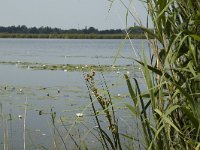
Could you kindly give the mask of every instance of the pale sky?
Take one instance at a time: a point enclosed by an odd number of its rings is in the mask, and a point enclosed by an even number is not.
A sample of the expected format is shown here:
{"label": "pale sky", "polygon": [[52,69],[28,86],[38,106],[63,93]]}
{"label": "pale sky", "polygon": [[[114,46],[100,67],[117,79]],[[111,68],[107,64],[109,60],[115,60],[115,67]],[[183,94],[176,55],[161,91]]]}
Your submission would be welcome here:
{"label": "pale sky", "polygon": [[[56,27],[64,29],[78,28],[81,29],[92,26],[99,29],[113,29],[111,28],[117,29],[119,28],[124,29],[126,24],[126,14],[127,10],[126,9],[119,0],[115,0],[112,6],[110,12],[109,10],[110,6],[110,2],[107,0],[0,0],[0,26],[22,25],[26,25],[28,27],[34,27],[34,26],[38,27],[45,26]],[[132,14],[139,16],[145,26],[146,22],[146,11],[144,7],[139,0],[133,0],[131,10],[133,11],[134,6],[136,10]],[[129,13],[128,18],[128,26],[133,26],[135,21],[133,17]],[[121,0],[126,1],[127,5],[129,0]]]}

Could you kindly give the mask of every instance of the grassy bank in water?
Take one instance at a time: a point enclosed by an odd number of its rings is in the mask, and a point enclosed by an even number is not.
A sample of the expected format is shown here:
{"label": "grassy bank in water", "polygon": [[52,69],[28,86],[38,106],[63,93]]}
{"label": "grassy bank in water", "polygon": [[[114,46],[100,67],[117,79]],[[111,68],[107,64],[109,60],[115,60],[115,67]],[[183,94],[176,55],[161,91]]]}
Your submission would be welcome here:
{"label": "grassy bank in water", "polygon": [[9,65],[15,65],[22,68],[26,69],[41,70],[53,70],[51,71],[58,70],[62,70],[67,72],[68,71],[87,71],[87,72],[92,70],[97,71],[107,72],[116,71],[128,71],[134,69],[132,68],[139,70],[138,66],[130,65],[120,65],[115,66],[109,65],[93,65],[75,64],[46,64],[30,62],[18,62],[20,61],[14,62],[8,62],[2,61],[0,64]]}

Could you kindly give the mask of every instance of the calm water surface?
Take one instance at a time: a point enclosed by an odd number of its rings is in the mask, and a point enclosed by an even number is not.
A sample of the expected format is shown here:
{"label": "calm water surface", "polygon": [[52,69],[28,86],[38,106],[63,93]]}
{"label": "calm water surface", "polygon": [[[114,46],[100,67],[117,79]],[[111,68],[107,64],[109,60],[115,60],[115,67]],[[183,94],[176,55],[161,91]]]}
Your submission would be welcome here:
{"label": "calm water surface", "polygon": [[[117,50],[123,41],[121,40],[86,40],[80,39],[82,40],[76,39],[77,40],[70,39],[66,40],[58,39],[19,39],[0,39],[0,55],[1,53],[0,60],[3,61],[20,61],[37,62],[59,64],[67,63],[70,64],[96,64],[97,62],[96,56],[102,58],[99,60],[101,64],[109,64],[113,62],[113,59],[109,59],[117,55]],[[121,55],[125,57],[133,57],[134,55],[131,45],[128,40],[121,50]],[[134,40],[133,43],[136,51],[140,51],[142,46],[147,46],[145,41],[139,40]],[[131,63],[124,60],[119,59],[118,62],[121,63]]]}
{"label": "calm water surface", "polygon": [[[68,133],[64,128],[59,117],[63,118],[65,126],[77,141],[80,144],[86,143],[90,148],[101,149],[101,145],[94,143],[98,140],[87,132],[96,126],[93,115],[87,90],[82,72],[72,72],[41,70],[35,70],[20,68],[16,65],[7,65],[0,63],[0,103],[1,114],[0,143],[1,141],[0,149],[3,149],[4,138],[7,132],[9,149],[23,149],[24,118],[25,106],[27,110],[25,123],[26,127],[26,146],[30,149],[54,149],[53,141],[60,141],[56,144],[62,145],[58,130],[65,139],[68,148],[72,149],[76,148]],[[117,59],[116,64],[123,65],[133,64],[133,58],[137,58],[135,53],[140,53],[143,46],[147,52],[147,42],[144,40],[132,40],[135,50],[134,52],[129,40],[125,42],[124,46],[120,50],[119,54],[118,51],[124,40],[72,40],[50,39],[0,39],[0,62],[30,62],[48,64],[82,64],[86,65],[91,64],[107,64],[112,65],[116,55],[121,58]],[[123,72],[116,72],[104,73],[108,85],[115,104],[121,128],[126,128],[124,132],[128,132],[127,126],[124,122],[131,126],[132,123],[129,114],[123,104],[130,101],[125,81],[123,77]],[[100,79],[102,78],[100,73],[97,73],[96,78],[97,85],[101,87],[102,83]],[[85,115],[83,118],[77,120],[76,113],[81,112]],[[56,112],[55,126],[53,126],[51,114]],[[130,76],[140,76],[134,70],[130,70]],[[27,99],[27,105],[24,104]],[[22,118],[18,118],[21,114]],[[21,88],[23,91],[19,92]],[[59,88],[60,93],[57,92]]]}

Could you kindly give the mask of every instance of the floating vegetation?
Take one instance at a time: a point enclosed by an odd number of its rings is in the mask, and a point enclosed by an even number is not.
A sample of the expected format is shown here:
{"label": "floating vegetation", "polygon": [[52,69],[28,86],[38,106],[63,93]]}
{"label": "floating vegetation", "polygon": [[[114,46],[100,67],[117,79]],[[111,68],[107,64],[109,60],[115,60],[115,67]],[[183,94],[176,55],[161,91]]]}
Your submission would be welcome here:
{"label": "floating vegetation", "polygon": [[69,71],[89,71],[93,70],[98,71],[107,71],[105,72],[120,70],[128,70],[131,66],[131,68],[134,67],[130,65],[122,66],[115,66],[115,68],[114,68],[110,65],[87,65],[87,67],[84,66],[86,65],[82,65],[78,64],[80,65],[68,64],[59,64],[57,65],[49,65],[43,66],[39,65],[35,66],[31,66],[30,68],[36,70],[62,70],[66,72]]}
{"label": "floating vegetation", "polygon": [[[117,59],[115,58],[120,59],[132,59],[133,61],[133,57],[128,56],[130,57],[120,55],[118,56],[92,56],[89,58],[94,58],[109,59]],[[76,55],[65,55],[63,56],[63,55],[59,57],[70,58],[87,58],[90,56]]]}
{"label": "floating vegetation", "polygon": [[30,66],[33,65],[41,65],[41,63],[33,62],[28,62],[14,61],[1,61],[0,64],[9,65],[13,65],[22,66],[26,66],[28,69],[29,64]]}
{"label": "floating vegetation", "polygon": [[76,116],[79,117],[83,117],[83,113],[76,113]]}
{"label": "floating vegetation", "polygon": [[111,71],[117,71],[117,73],[120,73],[119,70],[122,71],[126,71],[134,69],[138,69],[138,66],[134,65],[122,65],[118,66],[106,65],[94,65],[76,64],[46,64],[30,62],[18,62],[20,61],[12,62],[8,62],[2,61],[0,64],[11,65],[16,65],[17,63],[17,66],[25,69],[30,68],[28,69],[37,70],[53,70],[51,71],[58,70],[63,70],[64,72],[73,71],[89,71],[93,70],[98,71],[110,72]]}
{"label": "floating vegetation", "polygon": [[18,118],[21,119],[22,119],[22,115],[18,115]]}

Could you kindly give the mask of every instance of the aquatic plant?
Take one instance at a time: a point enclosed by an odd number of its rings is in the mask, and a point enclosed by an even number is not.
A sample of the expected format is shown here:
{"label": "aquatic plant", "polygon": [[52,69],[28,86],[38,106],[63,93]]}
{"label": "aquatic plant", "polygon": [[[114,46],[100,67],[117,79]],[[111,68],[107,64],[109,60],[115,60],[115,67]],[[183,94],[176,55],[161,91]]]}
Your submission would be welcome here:
{"label": "aquatic plant", "polygon": [[198,149],[200,145],[200,113],[199,109],[200,103],[200,46],[200,32],[199,28],[200,22],[200,2],[191,0],[156,0],[158,1],[150,0],[145,1],[155,29],[153,32],[147,28],[143,27],[139,27],[146,33],[147,40],[149,36],[153,36],[153,39],[149,40],[151,58],[151,62],[147,62],[146,56],[143,53],[143,60],[134,60],[142,66],[144,77],[146,83],[147,91],[141,91],[140,86],[135,78],[133,79],[133,83],[131,83],[132,79],[125,75],[129,92],[133,101],[134,105],[126,105],[130,110],[136,114],[141,122],[145,146],[145,149]]}
{"label": "aquatic plant", "polygon": [[[50,71],[63,70],[65,72],[78,71],[80,72],[85,71],[89,71],[93,69],[94,69],[99,72],[99,71],[108,72],[115,72],[115,71],[119,72],[119,70],[123,71],[127,71],[131,69],[129,68],[133,68],[137,69],[139,67],[135,65],[115,65],[113,68],[113,65],[95,65],[91,64],[86,65],[82,64],[46,64],[30,62],[12,62],[8,62],[2,61],[4,62],[0,62],[0,64],[11,65],[17,65],[17,66],[25,69],[42,70],[52,70]],[[22,92],[24,91],[19,91]]]}
{"label": "aquatic plant", "polygon": [[[102,76],[104,81],[105,82],[101,84],[105,84],[107,93],[108,94],[108,98],[105,97],[99,92],[97,87],[96,87],[94,78],[96,73],[92,70],[91,72],[85,75],[86,86],[87,86],[89,92],[89,96],[94,114],[95,114],[95,117],[97,124],[98,129],[102,139],[103,139],[102,147],[103,146],[104,148],[104,145],[106,149],[111,149],[109,148],[116,149],[122,149],[121,145],[120,138],[118,130],[118,123],[115,117],[115,114],[114,109],[112,103],[112,99],[104,77],[102,72]],[[111,135],[103,128],[99,120],[98,116],[98,112],[94,104],[95,101],[97,101],[100,105],[105,115],[105,119],[108,121],[107,125],[109,130],[110,130]]]}
{"label": "aquatic plant", "polygon": [[[135,57],[135,61],[139,64],[145,81],[146,89],[142,88],[137,78],[131,78],[126,74],[124,75],[133,105],[126,103],[126,107],[134,114],[133,119],[137,120],[135,123],[137,127],[137,136],[128,134],[123,134],[124,137],[132,140],[132,146],[127,147],[131,149],[135,147],[139,149],[200,149],[200,74],[200,21],[200,2],[191,0],[149,0],[143,1],[153,22],[154,29],[153,31],[149,29],[147,23],[147,28],[141,25],[141,21],[132,14],[129,6],[128,6],[121,0],[121,2],[127,9],[127,13],[130,13],[138,22],[141,26],[139,28],[144,31],[149,43],[150,56],[149,60],[144,53],[142,54],[143,58]],[[91,90],[104,111],[109,121],[113,117],[110,114],[109,100],[105,99],[99,94],[97,89],[94,85],[93,75],[91,73],[86,76],[87,85],[90,92]],[[110,138],[106,138],[108,134],[100,129],[102,137],[106,137],[104,140],[110,144],[112,149],[120,149],[120,147],[113,147]],[[90,95],[91,103],[94,102]],[[125,38],[129,38],[129,32]],[[99,125],[97,116],[96,120]],[[94,106],[92,106],[94,111],[95,112]]]}

